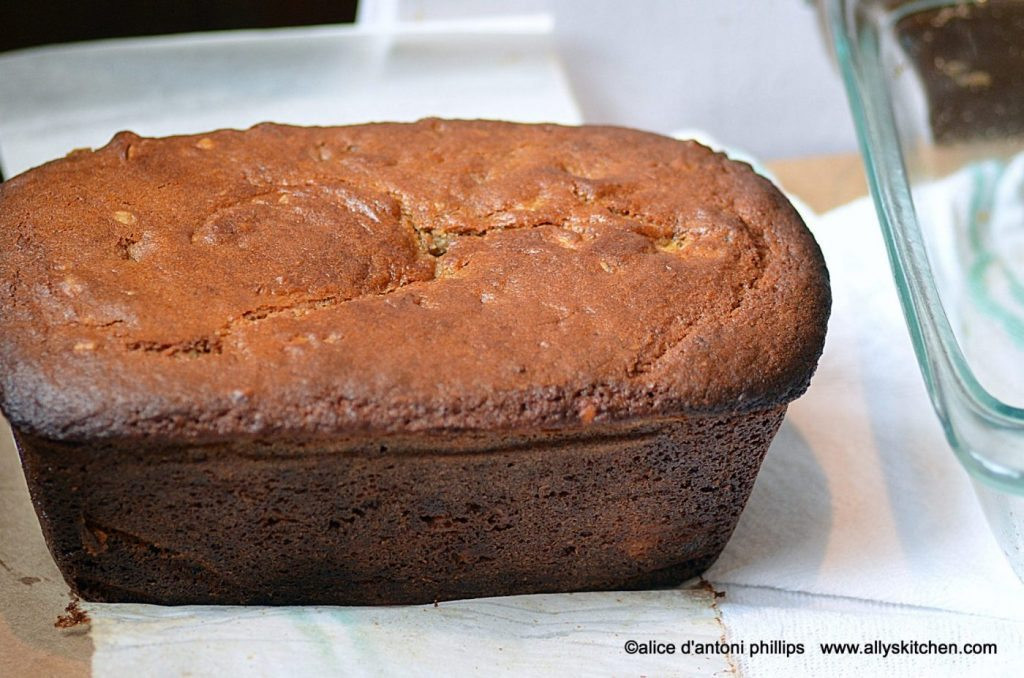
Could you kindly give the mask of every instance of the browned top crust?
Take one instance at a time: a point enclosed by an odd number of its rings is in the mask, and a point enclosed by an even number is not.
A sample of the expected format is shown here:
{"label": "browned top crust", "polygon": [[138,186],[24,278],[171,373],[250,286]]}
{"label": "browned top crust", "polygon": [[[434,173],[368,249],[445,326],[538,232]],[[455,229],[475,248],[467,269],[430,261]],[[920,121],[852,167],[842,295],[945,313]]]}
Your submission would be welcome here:
{"label": "browned top crust", "polygon": [[444,430],[564,429],[597,422],[704,412],[748,411],[784,403],[804,392],[822,349],[830,301],[826,270],[815,242],[786,198],[749,168],[697,144],[621,128],[426,120],[415,123],[305,129],[264,123],[248,130],[150,140],[122,131],[102,150],[77,151],[0,185],[0,406],[18,429],[58,440],[112,437],[215,439],[231,436],[386,434]]}

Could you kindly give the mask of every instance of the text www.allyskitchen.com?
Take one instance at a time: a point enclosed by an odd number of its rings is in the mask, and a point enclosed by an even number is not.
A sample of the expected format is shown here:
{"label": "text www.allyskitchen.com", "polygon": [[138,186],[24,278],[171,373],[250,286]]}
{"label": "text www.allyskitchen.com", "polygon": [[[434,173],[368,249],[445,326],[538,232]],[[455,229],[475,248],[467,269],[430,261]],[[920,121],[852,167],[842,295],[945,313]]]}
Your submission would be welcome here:
{"label": "text www.allyskitchen.com", "polygon": [[[689,640],[679,643],[630,639],[624,642],[624,651],[631,655],[743,655],[751,657],[764,656],[782,656],[787,657],[805,654],[808,650],[808,644],[780,639],[726,642],[700,642]],[[931,640],[905,640],[885,641],[877,639],[867,642],[839,642],[817,643],[810,646],[823,655],[857,655],[885,657],[907,655],[998,655],[997,643],[974,643],[938,642]]]}

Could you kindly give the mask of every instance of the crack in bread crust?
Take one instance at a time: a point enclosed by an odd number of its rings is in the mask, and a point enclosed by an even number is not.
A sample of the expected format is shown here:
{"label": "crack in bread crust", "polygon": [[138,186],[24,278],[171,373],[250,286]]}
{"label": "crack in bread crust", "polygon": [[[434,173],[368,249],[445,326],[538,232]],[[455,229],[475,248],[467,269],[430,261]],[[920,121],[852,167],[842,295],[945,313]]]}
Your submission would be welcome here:
{"label": "crack in bread crust", "polygon": [[[0,261],[0,325],[0,407],[23,426],[65,437],[138,426],[156,432],[175,420],[198,435],[237,425],[260,430],[328,429],[395,422],[417,429],[475,426],[492,417],[503,427],[563,425],[582,416],[608,419],[766,407],[788,401],[805,389],[822,346],[829,305],[827,274],[815,243],[790,205],[764,178],[700,145],[618,128],[427,120],[416,123],[308,129],[265,124],[251,129],[151,140],[123,132],[105,148],[56,161],[0,185],[0,249],[12,254]],[[602,393],[593,404],[582,393]]]}

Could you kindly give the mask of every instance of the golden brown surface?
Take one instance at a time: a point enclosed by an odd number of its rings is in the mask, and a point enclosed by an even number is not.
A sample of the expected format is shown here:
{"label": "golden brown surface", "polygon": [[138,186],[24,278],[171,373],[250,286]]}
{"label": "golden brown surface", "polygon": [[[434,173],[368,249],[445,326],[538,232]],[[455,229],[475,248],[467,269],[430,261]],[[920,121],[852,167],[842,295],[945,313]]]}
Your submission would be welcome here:
{"label": "golden brown surface", "polygon": [[658,414],[747,411],[786,402],[804,390],[821,348],[828,308],[827,278],[816,245],[781,194],[747,168],[695,144],[629,130],[427,120],[419,123],[317,129],[274,126],[153,141],[122,133],[99,152],[80,152],[17,177],[0,187],[0,249],[12,253],[0,262],[0,381],[3,408],[18,428],[65,440],[130,432],[201,436],[249,434],[553,427]]}

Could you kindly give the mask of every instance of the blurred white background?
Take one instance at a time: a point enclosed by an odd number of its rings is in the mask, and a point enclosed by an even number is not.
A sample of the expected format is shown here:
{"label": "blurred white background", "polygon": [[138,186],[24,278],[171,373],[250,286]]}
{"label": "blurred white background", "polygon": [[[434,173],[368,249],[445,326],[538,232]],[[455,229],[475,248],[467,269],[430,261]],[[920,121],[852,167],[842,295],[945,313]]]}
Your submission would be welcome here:
{"label": "blurred white background", "polygon": [[805,0],[505,0],[496,3],[473,0],[362,0],[361,12],[396,10],[402,20],[424,20],[522,13],[549,12],[554,16],[557,46],[586,122],[628,125],[665,133],[682,128],[700,128],[728,145],[743,148],[765,159],[856,150],[855,138],[839,76],[828,55],[813,5]]}
{"label": "blurred white background", "polygon": [[7,177],[78,147],[103,145],[119,129],[155,136],[226,127],[243,128],[264,120],[301,124],[340,124],[380,120],[410,120],[429,115],[623,125],[660,132],[701,132],[723,146],[766,160],[855,150],[854,135],[839,77],[828,55],[813,5],[799,0],[359,0],[358,24],[149,37],[49,46],[0,54],[0,164]]}

